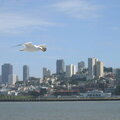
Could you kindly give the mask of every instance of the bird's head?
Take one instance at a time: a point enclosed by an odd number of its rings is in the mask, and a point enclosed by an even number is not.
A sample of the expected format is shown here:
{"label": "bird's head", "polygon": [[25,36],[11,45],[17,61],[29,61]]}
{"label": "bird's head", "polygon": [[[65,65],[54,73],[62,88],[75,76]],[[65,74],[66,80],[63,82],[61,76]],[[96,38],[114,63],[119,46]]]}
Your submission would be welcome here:
{"label": "bird's head", "polygon": [[44,53],[47,49],[48,48],[44,45],[40,45],[39,47]]}

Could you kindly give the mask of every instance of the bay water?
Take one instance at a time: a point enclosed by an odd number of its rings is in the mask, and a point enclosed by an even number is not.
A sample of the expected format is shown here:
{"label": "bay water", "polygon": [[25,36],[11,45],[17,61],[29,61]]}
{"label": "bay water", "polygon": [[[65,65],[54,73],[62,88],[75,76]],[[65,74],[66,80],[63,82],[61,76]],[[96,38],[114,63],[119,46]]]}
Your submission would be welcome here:
{"label": "bay water", "polygon": [[120,101],[79,101],[77,102],[0,102],[0,120],[120,120]]}

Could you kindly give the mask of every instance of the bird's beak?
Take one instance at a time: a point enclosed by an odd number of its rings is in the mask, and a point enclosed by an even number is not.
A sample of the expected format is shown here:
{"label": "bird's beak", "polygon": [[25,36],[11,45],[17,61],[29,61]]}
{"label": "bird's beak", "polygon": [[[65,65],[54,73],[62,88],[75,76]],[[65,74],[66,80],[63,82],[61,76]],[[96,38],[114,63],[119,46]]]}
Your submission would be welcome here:
{"label": "bird's beak", "polygon": [[42,50],[44,53],[47,49],[48,48],[42,48]]}

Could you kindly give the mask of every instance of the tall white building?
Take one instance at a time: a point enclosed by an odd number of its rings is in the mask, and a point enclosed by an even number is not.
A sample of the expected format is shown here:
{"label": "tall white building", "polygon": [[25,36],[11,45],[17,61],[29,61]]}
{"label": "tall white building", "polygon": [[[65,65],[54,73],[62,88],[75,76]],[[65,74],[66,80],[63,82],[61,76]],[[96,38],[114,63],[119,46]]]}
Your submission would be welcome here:
{"label": "tall white building", "polygon": [[15,85],[15,84],[18,80],[18,76],[15,74],[9,74],[8,79],[8,83],[11,85]]}
{"label": "tall white building", "polygon": [[48,69],[47,68],[43,68],[43,78],[48,77],[51,75],[51,71]]}
{"label": "tall white building", "polygon": [[85,67],[85,63],[86,62],[82,61],[78,63],[78,73],[82,72]]}
{"label": "tall white building", "polygon": [[102,62],[95,58],[88,58],[88,79],[94,79],[96,76],[98,78],[103,76],[104,74],[104,66]]}
{"label": "tall white building", "polygon": [[95,77],[96,71],[95,66],[96,68],[96,63],[97,59],[95,58],[88,58],[88,79],[93,79]]}
{"label": "tall white building", "polygon": [[103,62],[99,61],[97,61],[96,66],[96,77],[99,78],[104,76],[104,66]]}
{"label": "tall white building", "polygon": [[72,65],[72,71],[73,75],[76,74],[76,66],[74,65]]}
{"label": "tall white building", "polygon": [[66,77],[72,77],[72,75],[76,74],[76,66],[72,64],[68,65],[66,67]]}

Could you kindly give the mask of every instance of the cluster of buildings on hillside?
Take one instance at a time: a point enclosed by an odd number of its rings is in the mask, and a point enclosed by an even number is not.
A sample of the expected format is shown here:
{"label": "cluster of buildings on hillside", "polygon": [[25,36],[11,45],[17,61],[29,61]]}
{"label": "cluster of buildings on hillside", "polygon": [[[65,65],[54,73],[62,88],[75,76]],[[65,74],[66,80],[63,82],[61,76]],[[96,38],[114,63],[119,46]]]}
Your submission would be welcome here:
{"label": "cluster of buildings on hillside", "polygon": [[[82,61],[78,63],[78,67],[76,67],[76,66],[72,64],[68,65],[65,66],[65,63],[63,59],[60,59],[56,61],[56,72],[55,74],[57,75],[66,76],[64,77],[69,78],[73,76],[74,75],[76,75],[80,77],[86,77],[87,79],[88,80],[96,78],[99,78],[104,76],[104,66],[102,62],[95,58],[89,58],[88,61],[88,68],[89,69],[85,68],[85,63],[86,62]],[[19,81],[18,76],[19,75],[13,74],[13,65],[9,64],[9,63],[2,65],[1,74],[1,83],[6,84],[6,83],[11,84],[15,84],[17,80],[18,81]],[[23,68],[23,81],[28,81],[30,76],[29,73],[29,67],[28,65],[24,65]],[[43,79],[46,78],[50,77],[52,74],[50,70],[46,68],[43,68]]]}
{"label": "cluster of buildings on hillside", "polygon": [[[102,62],[95,58],[88,58],[88,68],[85,67],[85,62],[83,61],[79,62],[77,66],[72,64],[68,65],[65,66],[65,63],[63,59],[57,60],[56,63],[56,75],[62,76],[66,79],[68,79],[72,77],[81,78],[85,78],[87,80],[91,80],[95,78],[100,78],[104,76],[104,66],[103,62]],[[43,79],[48,78],[51,76],[51,71],[49,69],[45,68],[43,68]]]}
{"label": "cluster of buildings on hillside", "polygon": [[85,62],[83,61],[79,62],[77,66],[72,64],[68,65],[65,65],[65,63],[63,59],[58,59],[56,62],[56,73],[51,73],[51,70],[48,69],[44,67],[43,70],[43,78],[41,78],[31,77],[29,74],[29,67],[28,65],[24,65],[23,68],[23,80],[19,80],[18,76],[14,74],[13,73],[13,67],[12,65],[7,63],[7,64],[2,65],[0,81],[1,81],[0,87],[3,91],[3,88],[7,88],[9,92],[12,90],[22,93],[27,93],[30,91],[39,91],[39,93],[42,89],[40,88],[45,87],[47,91],[48,89],[50,94],[53,93],[54,90],[55,94],[75,94],[79,92],[85,92],[89,90],[93,90],[97,89],[105,91],[113,92],[113,94],[116,87],[116,86],[120,85],[120,69],[118,69],[106,68],[102,62],[96,58],[88,58],[88,67],[85,66]]}

